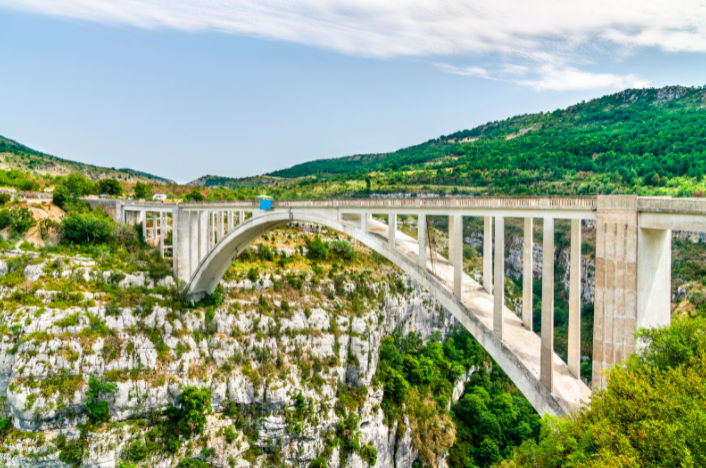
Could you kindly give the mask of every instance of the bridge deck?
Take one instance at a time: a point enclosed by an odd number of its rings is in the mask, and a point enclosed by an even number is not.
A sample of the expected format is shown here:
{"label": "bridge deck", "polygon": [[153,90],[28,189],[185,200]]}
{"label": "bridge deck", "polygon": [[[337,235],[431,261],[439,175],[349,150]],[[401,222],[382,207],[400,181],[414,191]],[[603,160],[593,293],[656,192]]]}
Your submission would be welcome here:
{"label": "bridge deck", "polygon": [[[505,306],[503,310],[505,327],[503,343],[538,380],[540,373],[540,357],[541,339],[537,334],[524,327],[520,318]],[[591,391],[585,384],[570,373],[567,364],[554,352],[553,362],[554,380],[554,394],[560,399],[572,406],[576,406],[589,400]],[[484,291],[481,285],[464,272],[462,302],[489,330],[493,330],[493,296]],[[454,270],[452,264],[434,251],[434,274],[449,290],[453,291]],[[397,249],[417,262],[419,247],[417,240],[399,231],[395,231]],[[388,236],[388,226],[373,219],[368,220],[370,232],[387,240]],[[427,250],[428,269],[431,273],[431,251]],[[346,223],[358,228],[357,223]]]}

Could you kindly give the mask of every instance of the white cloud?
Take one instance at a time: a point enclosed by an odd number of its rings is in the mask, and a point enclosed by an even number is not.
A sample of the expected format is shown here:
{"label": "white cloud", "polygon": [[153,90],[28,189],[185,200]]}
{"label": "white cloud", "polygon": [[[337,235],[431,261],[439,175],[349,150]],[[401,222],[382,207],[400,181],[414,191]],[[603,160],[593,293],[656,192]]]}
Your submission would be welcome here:
{"label": "white cloud", "polygon": [[562,91],[591,89],[598,88],[616,88],[620,89],[629,88],[639,88],[648,86],[648,82],[639,78],[634,75],[617,75],[605,73],[592,73],[579,70],[575,68],[568,67],[564,68],[556,68],[550,65],[539,66],[538,75],[537,79],[521,80],[515,81],[519,84],[533,88],[539,91],[548,90]]}
{"label": "white cloud", "polygon": [[[495,57],[509,64],[507,73],[518,75],[523,63],[530,63],[529,68],[549,67],[538,81],[525,80],[527,85],[540,89],[562,89],[561,79],[573,84],[564,89],[579,89],[592,83],[640,83],[637,78],[603,74],[593,75],[564,65],[576,65],[587,57],[608,55],[621,57],[641,47],[652,47],[667,51],[706,52],[706,3],[702,0],[573,0],[393,0],[22,0],[0,0],[0,6],[83,20],[153,29],[170,28],[188,31],[212,30],[305,44],[354,55],[378,57],[406,56],[419,57]],[[483,77],[484,69],[479,67],[451,67],[444,71]]]}
{"label": "white cloud", "polygon": [[465,76],[472,76],[486,78],[490,78],[490,75],[486,69],[472,66],[468,67],[458,67],[453,65],[442,63],[436,63],[437,68],[445,72]]}

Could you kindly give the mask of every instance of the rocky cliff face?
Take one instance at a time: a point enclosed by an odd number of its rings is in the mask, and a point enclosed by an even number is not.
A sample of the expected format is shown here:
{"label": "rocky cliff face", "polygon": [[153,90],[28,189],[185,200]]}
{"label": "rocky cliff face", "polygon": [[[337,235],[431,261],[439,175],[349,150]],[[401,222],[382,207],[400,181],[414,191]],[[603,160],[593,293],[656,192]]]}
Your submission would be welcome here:
{"label": "rocky cliff face", "polygon": [[[222,305],[212,308],[185,309],[174,302],[168,282],[155,283],[142,272],[104,271],[93,262],[76,258],[50,259],[12,257],[10,270],[24,262],[23,282],[13,285],[6,273],[1,293],[4,302],[0,324],[0,395],[5,395],[5,410],[14,428],[0,444],[0,467],[65,467],[62,450],[55,450],[59,434],[83,442],[83,466],[114,468],[140,444],[146,447],[140,465],[167,468],[186,457],[201,458],[216,467],[282,465],[307,466],[326,448],[330,435],[343,416],[336,409],[341,388],[368,388],[358,410],[360,441],[377,449],[377,467],[410,468],[418,456],[407,424],[405,430],[385,426],[381,408],[382,390],[371,385],[377,365],[380,342],[396,329],[403,333],[418,332],[425,338],[436,332],[446,334],[456,325],[454,319],[408,278],[399,277],[389,266],[363,264],[343,272],[345,277],[321,278],[296,265],[283,271],[275,265],[265,266],[255,279],[243,280],[244,270],[223,281],[231,287]],[[178,406],[181,392],[185,386],[206,387],[211,391],[211,404],[204,432],[167,451],[160,445],[161,415],[170,405]],[[90,376],[115,382],[118,390],[108,407],[113,421],[88,434],[80,429],[88,418],[85,405]],[[343,457],[336,448],[328,458],[328,467],[368,465],[356,452]],[[294,424],[292,415],[298,398],[305,402],[305,419]],[[363,302],[351,304],[349,292],[362,287],[367,291]],[[297,237],[296,231],[284,234],[286,239]],[[463,391],[460,383],[455,399]]]}

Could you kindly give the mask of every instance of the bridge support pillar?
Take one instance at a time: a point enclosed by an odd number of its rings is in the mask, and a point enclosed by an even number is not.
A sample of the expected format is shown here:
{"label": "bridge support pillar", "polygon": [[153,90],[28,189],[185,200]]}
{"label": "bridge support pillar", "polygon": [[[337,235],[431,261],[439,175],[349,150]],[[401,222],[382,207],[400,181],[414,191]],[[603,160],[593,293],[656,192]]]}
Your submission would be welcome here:
{"label": "bridge support pillar", "polygon": [[190,245],[189,268],[189,275],[190,277],[195,273],[200,261],[199,254],[199,212],[189,211],[182,214],[189,217],[189,241]]}
{"label": "bridge support pillar", "polygon": [[671,320],[671,245],[672,231],[640,228],[638,232],[638,268],[637,272],[638,278],[637,291],[637,328],[659,327],[669,325]]}
{"label": "bridge support pillar", "polygon": [[491,295],[493,290],[492,283],[492,238],[492,217],[486,216],[484,219],[484,229],[483,252],[483,284],[484,290]]}
{"label": "bridge support pillar", "polygon": [[419,266],[421,267],[424,272],[427,268],[427,249],[426,245],[427,237],[427,233],[426,214],[418,214],[418,242],[419,246],[418,261]]}
{"label": "bridge support pillar", "polygon": [[396,246],[396,241],[395,237],[397,226],[397,217],[396,213],[392,213],[388,215],[388,243],[390,248],[395,250]]}
{"label": "bridge support pillar", "polygon": [[192,245],[190,231],[191,226],[190,213],[186,211],[182,211],[176,208],[173,213],[174,226],[173,233],[173,254],[176,266],[175,272],[177,281],[183,281],[187,284],[190,280],[193,268],[190,264]]}
{"label": "bridge support pillar", "polygon": [[361,230],[362,230],[364,234],[368,234],[368,225],[369,213],[365,212],[361,212]]}
{"label": "bridge support pillar", "polygon": [[604,388],[606,383],[603,371],[622,361],[634,352],[633,334],[636,330],[637,310],[638,261],[637,252],[638,247],[637,230],[637,196],[598,196],[596,231],[596,262],[593,359],[593,388]]}
{"label": "bridge support pillar", "polygon": [[554,218],[544,218],[543,235],[543,256],[542,279],[542,304],[541,327],[540,375],[540,380],[551,393],[553,390],[553,371],[552,366],[553,362],[554,310]]}
{"label": "bridge support pillar", "polygon": [[568,337],[568,363],[569,370],[575,377],[580,379],[581,347],[581,219],[573,219],[571,222],[571,241],[570,264],[570,278]]}
{"label": "bridge support pillar", "polygon": [[218,211],[217,212],[217,237],[216,242],[220,242],[222,240],[224,233],[224,211],[220,210]]}
{"label": "bridge support pillar", "polygon": [[452,241],[455,237],[455,229],[454,216],[452,215],[448,217],[448,253],[449,259],[453,265],[454,264],[452,259],[455,258],[454,251],[455,247],[455,243]]}
{"label": "bridge support pillar", "polygon": [[459,298],[462,298],[463,282],[463,246],[462,242],[463,238],[463,232],[462,215],[454,215],[452,220],[453,230],[453,238],[448,239],[451,246],[453,244],[453,255],[451,259],[454,270],[454,295]]}
{"label": "bridge support pillar", "polygon": [[523,294],[522,321],[524,326],[529,330],[533,330],[533,239],[533,218],[524,218],[523,260]]}
{"label": "bridge support pillar", "polygon": [[162,213],[156,212],[152,212],[152,240],[155,241],[158,239],[158,235],[157,231],[158,227],[158,215]]}
{"label": "bridge support pillar", "polygon": [[209,224],[209,211],[198,211],[199,223],[198,235],[199,243],[199,263],[205,258],[209,250],[208,248],[209,244],[208,232]]}
{"label": "bridge support pillar", "polygon": [[495,220],[496,224],[495,231],[495,256],[494,301],[493,330],[500,339],[503,339],[504,323],[503,315],[504,297],[504,218],[496,215]]}

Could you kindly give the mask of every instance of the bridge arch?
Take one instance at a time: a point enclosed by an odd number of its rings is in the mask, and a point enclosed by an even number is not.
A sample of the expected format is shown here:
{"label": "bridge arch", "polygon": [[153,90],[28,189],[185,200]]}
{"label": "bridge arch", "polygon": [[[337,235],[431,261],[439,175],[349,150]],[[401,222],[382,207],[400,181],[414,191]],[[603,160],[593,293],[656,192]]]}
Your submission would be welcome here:
{"label": "bridge arch", "polygon": [[[539,379],[503,341],[470,310],[448,287],[402,252],[389,246],[386,241],[353,225],[339,221],[338,210],[302,210],[290,209],[266,212],[237,226],[222,239],[202,260],[186,286],[186,293],[212,293],[232,262],[251,244],[263,234],[281,225],[291,222],[305,222],[318,224],[342,233],[360,242],[386,258],[419,284],[428,292],[465,327],[507,374],[513,382],[530,402],[540,415],[546,413],[557,415],[568,413],[578,402],[568,400],[550,392]],[[582,392],[567,392],[573,394]],[[560,359],[555,355],[555,360]]]}

